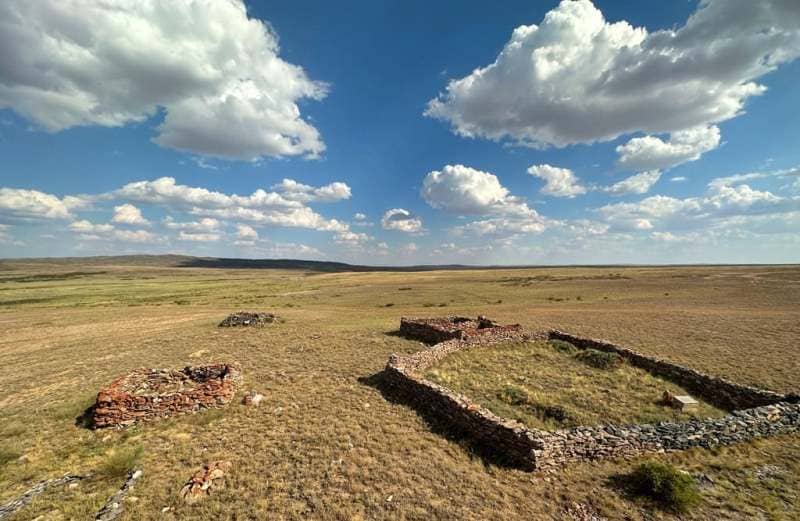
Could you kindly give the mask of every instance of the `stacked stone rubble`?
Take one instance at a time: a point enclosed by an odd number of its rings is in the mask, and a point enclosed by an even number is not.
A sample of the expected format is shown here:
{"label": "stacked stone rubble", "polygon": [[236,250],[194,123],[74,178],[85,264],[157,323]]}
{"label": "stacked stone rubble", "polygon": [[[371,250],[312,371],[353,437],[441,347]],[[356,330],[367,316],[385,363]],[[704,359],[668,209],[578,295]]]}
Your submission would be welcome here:
{"label": "stacked stone rubble", "polygon": [[277,316],[271,313],[260,313],[240,311],[232,314],[225,318],[219,325],[219,327],[261,327],[274,322],[279,318]]}
{"label": "stacked stone rubble", "polygon": [[119,378],[99,392],[92,413],[92,421],[95,428],[127,426],[137,422],[169,417],[174,415],[223,406],[232,400],[241,379],[241,371],[237,364],[215,364],[206,366],[187,367],[180,371],[168,370],[141,369]]}

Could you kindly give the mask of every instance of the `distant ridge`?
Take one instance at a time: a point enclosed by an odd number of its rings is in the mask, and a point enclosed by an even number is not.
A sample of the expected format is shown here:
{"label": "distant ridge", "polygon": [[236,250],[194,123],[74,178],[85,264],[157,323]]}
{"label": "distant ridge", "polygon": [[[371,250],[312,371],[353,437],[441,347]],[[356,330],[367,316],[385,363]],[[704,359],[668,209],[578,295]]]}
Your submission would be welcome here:
{"label": "distant ridge", "polygon": [[293,259],[252,259],[186,256],[173,254],[153,255],[134,255],[75,257],[21,258],[0,259],[0,269],[10,268],[14,265],[49,264],[92,266],[170,267],[236,269],[276,269],[309,271],[325,273],[352,272],[408,272],[462,270],[514,269],[585,267],[600,268],[650,267],[737,266],[792,266],[797,264],[595,264],[553,265],[466,265],[458,264],[395,266],[374,266],[351,264],[341,262]]}
{"label": "distant ridge", "polygon": [[489,267],[482,267],[462,265],[378,266],[371,266],[351,264],[341,262],[292,259],[253,259],[206,257],[199,257],[169,254],[163,255],[131,255],[109,256],[29,258],[0,259],[0,268],[5,264],[67,264],[89,266],[125,266],[214,268],[227,269],[275,269],[331,272],[425,271],[467,269],[485,269]]}

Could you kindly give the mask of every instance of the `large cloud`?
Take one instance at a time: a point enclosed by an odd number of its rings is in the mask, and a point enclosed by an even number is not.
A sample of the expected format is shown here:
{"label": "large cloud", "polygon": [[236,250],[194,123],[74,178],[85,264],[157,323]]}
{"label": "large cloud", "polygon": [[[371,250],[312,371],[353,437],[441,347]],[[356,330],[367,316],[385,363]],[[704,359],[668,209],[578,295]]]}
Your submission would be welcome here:
{"label": "large cloud", "polygon": [[164,109],[164,119],[154,140],[161,145],[199,154],[246,160],[267,156],[317,156],[326,149],[317,130],[301,117],[298,101],[304,98],[321,99],[326,95],[326,85],[310,80],[302,68],[280,59],[277,36],[267,24],[248,17],[242,0],[174,0],[166,2],[147,2],[136,0],[7,0],[0,3],[0,106],[8,107],[51,132],[82,125],[118,126],[143,121]]}
{"label": "large cloud", "polygon": [[716,148],[720,142],[720,133],[717,126],[700,127],[672,133],[666,142],[655,136],[646,136],[632,139],[625,144],[618,146],[616,150],[619,155],[618,165],[624,168],[638,171],[668,168],[682,163],[699,159],[702,154]]}
{"label": "large cloud", "polygon": [[747,99],[766,90],[753,80],[800,56],[800,3],[795,0],[704,0],[682,28],[649,32],[643,28],[635,28],[624,21],[609,24],[589,0],[565,1],[548,13],[540,25],[518,26],[495,62],[447,85],[446,91],[429,102],[426,115],[449,122],[456,133],[463,136],[502,139],[535,146],[560,146],[609,140],[631,132],[659,133],[680,131],[724,121],[740,114]]}

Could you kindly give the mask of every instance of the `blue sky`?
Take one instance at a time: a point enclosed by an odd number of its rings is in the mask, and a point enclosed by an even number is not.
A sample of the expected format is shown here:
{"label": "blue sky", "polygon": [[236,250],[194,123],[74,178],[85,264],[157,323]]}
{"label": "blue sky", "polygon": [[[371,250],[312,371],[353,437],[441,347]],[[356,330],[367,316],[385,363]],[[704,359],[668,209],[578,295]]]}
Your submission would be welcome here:
{"label": "blue sky", "polygon": [[177,2],[155,7],[123,0],[106,3],[11,0],[0,11],[0,121],[0,257],[164,253],[242,257],[312,258],[376,264],[452,263],[485,264],[797,262],[800,245],[800,10],[794,2],[727,1],[638,3],[588,0],[559,2],[506,1],[499,7],[482,2],[360,1],[346,2]]}

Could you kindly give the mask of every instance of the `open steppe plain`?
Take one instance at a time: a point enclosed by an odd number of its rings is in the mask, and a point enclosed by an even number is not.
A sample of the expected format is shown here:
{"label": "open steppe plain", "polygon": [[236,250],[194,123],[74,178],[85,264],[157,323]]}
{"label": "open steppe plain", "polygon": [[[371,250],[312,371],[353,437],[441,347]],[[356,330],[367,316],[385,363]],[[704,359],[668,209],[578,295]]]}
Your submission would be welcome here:
{"label": "open steppe plain", "polygon": [[[0,273],[0,505],[17,496],[38,481],[71,473],[93,475],[75,487],[53,488],[13,515],[14,520],[90,519],[123,482],[117,467],[138,453],[144,475],[127,498],[125,520],[174,519],[426,519],[504,520],[572,519],[567,513],[578,502],[608,519],[677,519],[618,487],[619,478],[643,460],[622,460],[575,464],[555,473],[531,473],[499,465],[471,451],[462,441],[429,425],[415,410],[382,394],[378,377],[390,353],[411,353],[424,347],[396,335],[400,316],[486,315],[502,323],[520,323],[529,329],[558,329],[613,342],[740,382],[783,392],[800,390],[800,268],[791,266],[542,268],[406,272],[324,273],[302,270],[199,268],[67,262],[2,261]],[[655,456],[684,470],[709,476],[714,485],[703,489],[701,504],[681,519],[800,519],[800,438],[787,436],[711,450],[698,450]],[[119,430],[89,430],[76,421],[104,384],[139,367],[180,367],[218,361],[239,361],[244,375],[243,391],[254,389],[266,395],[259,408],[244,407],[238,397],[228,407]],[[226,488],[193,505],[184,504],[177,494],[187,478],[208,461],[229,460],[233,465]],[[275,312],[285,320],[263,328],[231,329],[216,327],[227,314],[240,310]]]}

